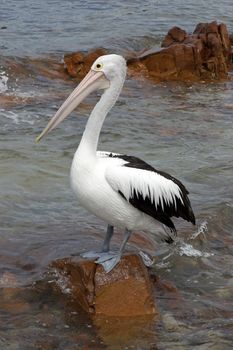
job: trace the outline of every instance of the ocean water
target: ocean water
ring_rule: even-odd
[[[159,46],[163,37],[172,26],[177,25],[191,33],[199,22],[208,22],[215,20],[226,23],[229,31],[233,33],[233,5],[231,1],[180,1],[117,1],[113,2],[62,0],[32,1],[1,0],[0,7],[0,222],[0,295],[0,349],[85,349],[122,349],[122,345],[108,344],[100,336],[88,317],[64,306],[58,297],[50,297],[48,292],[35,290],[34,285],[41,281],[53,260],[94,248],[100,245],[107,225],[80,207],[69,186],[69,171],[73,155],[78,145],[89,114],[97,99],[96,95],[92,96],[59,127],[37,146],[33,141],[78,82],[71,79],[46,75],[37,67],[48,58],[61,63],[64,53],[79,50],[85,51],[98,47],[105,47],[114,52],[123,54]],[[207,84],[154,83],[128,77],[119,100],[107,118],[101,134],[99,149],[125,153],[139,156],[159,169],[169,172],[181,180],[190,191],[190,197],[197,220],[196,228],[180,220],[176,220],[179,235],[175,245],[169,247],[157,239],[149,253],[156,256],[154,272],[179,290],[182,300],[178,303],[175,295],[166,292],[157,295],[158,304],[162,315],[159,324],[153,326],[153,330],[143,329],[140,342],[128,339],[123,348],[142,349],[231,349],[233,341],[233,188],[233,105],[231,81]],[[144,246],[138,246],[136,238],[132,237],[128,248],[142,250]],[[121,237],[119,231],[114,238],[114,246],[120,245]],[[66,292],[65,280],[59,280],[62,292]],[[137,233],[144,238],[153,239],[144,233]]]

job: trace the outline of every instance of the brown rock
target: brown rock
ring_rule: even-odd
[[[0,286],[1,288],[10,287],[14,287],[18,286],[18,281],[16,277],[13,273],[7,271],[5,272],[4,272],[0,278]]]
[[[82,79],[88,72],[90,68],[93,63],[98,57],[107,53],[107,49],[99,48],[95,50],[90,52],[85,55],[84,53],[80,52],[76,52],[68,54],[67,53],[64,57],[65,67],[68,73],[71,77],[76,78]]]
[[[170,29],[164,39],[161,45],[161,47],[167,47],[169,46],[175,42],[181,43],[185,40],[188,35],[187,35],[186,31],[178,27],[174,27]]]
[[[64,71],[64,67],[63,63],[59,61],[57,57],[53,57],[47,56],[49,57],[29,58],[31,57],[21,58],[10,57],[4,58],[6,57],[0,57],[0,63],[6,71],[9,78],[16,77],[22,79],[27,79],[31,77],[38,76],[42,76],[51,79],[59,79],[66,80],[67,76]]]
[[[109,349],[124,349],[128,348],[137,349],[147,349],[149,344],[151,345],[150,349],[157,349],[156,345],[157,341],[155,329],[156,325],[156,321],[152,315],[146,315],[148,316],[132,317],[107,317],[109,318],[98,316],[94,317],[94,324],[98,331],[99,336],[107,347]]]
[[[228,77],[228,71],[231,65],[231,59],[232,55],[231,44],[226,25],[222,23],[218,25],[216,21],[209,23],[199,23],[192,34],[188,35],[185,30],[178,27],[174,27],[169,30],[162,43],[162,49],[151,49],[137,54],[129,53],[127,61],[129,74],[137,77],[142,76],[159,81],[177,80],[182,81],[191,81],[225,79]],[[73,53],[65,56],[64,60],[68,74],[74,77],[83,78],[87,73],[95,59],[100,56],[108,52],[104,49],[98,49],[85,55],[81,52]]]
[[[151,284],[147,270],[140,257],[134,254],[130,254],[123,257],[120,262],[110,273],[106,273],[101,265],[97,265],[92,261],[85,260],[77,258],[70,258],[55,261],[51,266],[57,270],[57,272],[65,277],[67,282],[67,287],[70,291],[72,298],[76,300],[79,305],[86,311],[96,315],[119,316],[129,317],[159,314],[154,303]]]
[[[156,310],[154,305],[151,285],[146,267],[144,265],[141,259],[138,255],[127,255],[122,258],[120,262],[110,273],[106,274],[103,270],[102,266],[97,265],[95,276],[95,308],[96,314],[101,314],[111,316],[138,316],[155,314]]]
[[[203,23],[198,24],[192,35],[188,35],[185,31],[177,27],[172,28],[168,33],[162,44],[164,48],[160,50],[150,50],[128,60],[128,64],[130,69],[131,74],[140,74],[140,71],[148,77],[158,81],[169,80],[192,80],[196,81],[206,79],[210,80],[217,79],[226,79],[228,75],[228,71],[230,67],[232,54],[230,41],[226,26],[225,24],[217,24],[217,22]]]
[[[230,34],[229,37],[230,43],[232,47],[233,44],[233,34]]]
[[[13,108],[20,105],[21,106],[22,106],[35,103],[35,99],[34,98],[17,96],[13,95],[0,95],[0,106],[5,109],[8,109]]]
[[[21,289],[16,287],[5,287],[0,290],[0,312],[5,312],[13,314],[19,314],[30,311],[30,307],[29,305],[21,296]]]
[[[106,273],[101,265],[97,265],[92,261],[85,260],[80,258],[68,258],[55,261],[52,265],[53,276],[56,276],[57,281],[56,285],[60,286],[62,292],[62,296],[67,295],[69,307],[79,307],[91,314],[94,327],[105,346],[112,349],[118,349],[132,346],[134,348],[145,348],[145,343],[156,344],[156,336],[154,328],[159,316],[158,311],[155,305],[152,290],[152,283],[147,269],[138,255],[132,254],[124,255],[116,267],[111,272]],[[53,291],[56,291],[56,287],[53,287]]]

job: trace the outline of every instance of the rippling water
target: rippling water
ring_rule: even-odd
[[[90,249],[101,242],[105,224],[80,208],[69,187],[69,170],[73,154],[79,143],[86,120],[97,96],[90,97],[85,104],[39,145],[34,145],[34,139],[75,85],[75,81],[51,78],[40,74],[30,60],[51,55],[61,62],[63,52],[91,49],[98,46],[104,46],[115,52],[124,53],[128,50],[139,50],[158,45],[170,26],[179,25],[191,32],[198,22],[216,20],[226,22],[229,32],[233,31],[233,4],[229,1],[201,1],[197,4],[190,1],[152,1],[142,2],[118,1],[106,3],[99,1],[70,1],[52,0],[38,2],[32,1],[2,0],[0,6],[0,95],[8,98],[15,97],[20,98],[20,103],[0,105],[0,199],[0,274],[0,285],[9,287],[5,296],[6,287],[1,289],[0,344],[2,349],[47,349],[40,339],[46,338],[52,349],[80,349],[85,340],[93,350],[105,347],[89,324],[85,316],[74,315],[63,309],[58,300],[52,300],[46,293],[38,295],[32,288],[32,283],[41,279],[44,272],[53,259]],[[232,123],[233,117],[232,82],[205,84],[158,84],[128,79],[119,100],[104,124],[99,149],[138,155],[156,167],[171,173],[182,180],[189,189],[198,224],[196,229],[178,221],[179,239],[172,248],[155,242],[157,259],[154,269],[161,277],[176,285],[182,296],[182,302],[178,303],[171,294],[169,303],[163,294],[157,296],[163,318],[151,337],[150,332],[144,334],[145,341],[142,345],[128,344],[137,349],[156,349],[150,345],[156,343],[159,349],[231,349],[233,340],[233,190],[233,136]],[[6,307],[7,302],[14,304],[18,294],[8,294],[13,285],[19,292],[18,312]],[[170,329],[168,325],[169,318],[175,320],[177,326]],[[47,307],[53,321],[44,321]],[[137,241],[132,239],[132,246],[137,247]],[[119,243],[120,238],[116,237],[114,243]],[[31,347],[32,338],[36,344]]]

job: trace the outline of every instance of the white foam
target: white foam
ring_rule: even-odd
[[[207,228],[208,222],[206,220],[202,222],[198,227],[197,231],[192,234],[190,238],[191,239],[195,239],[200,235],[204,237],[205,239],[206,237],[207,232],[208,234],[208,226]]]
[[[12,120],[13,123],[18,125],[19,123],[19,118],[18,114],[17,114],[12,111],[6,111],[3,109],[0,110],[1,114],[2,115],[6,118]]]
[[[0,109],[1,115],[8,119],[10,119],[13,123],[14,124],[18,125],[22,123],[28,124],[30,125],[34,125],[35,121],[36,120],[29,119],[30,117],[30,115],[21,115],[14,113],[16,112],[11,111],[7,111],[3,109]],[[37,118],[36,115],[34,119]]]
[[[52,272],[54,279],[53,279],[47,282],[49,283],[53,283],[55,282],[60,289],[63,294],[71,294],[71,288],[69,286],[69,281],[68,277],[62,274],[55,268]]]
[[[7,83],[9,78],[6,74],[5,71],[1,71],[0,74],[0,93],[7,91],[8,89]]]
[[[152,258],[146,253],[140,250],[139,253],[139,254],[141,257],[145,266],[149,267],[153,265],[154,261],[154,259]]]
[[[185,243],[183,242],[182,246],[179,247],[179,255],[181,256],[185,255],[189,257],[209,257],[215,254],[212,253],[202,252],[200,250],[196,249],[190,244]]]

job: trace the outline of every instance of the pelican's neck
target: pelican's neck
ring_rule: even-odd
[[[78,153],[82,154],[96,157],[96,153],[101,129],[106,116],[116,102],[122,89],[123,83],[124,83],[124,79],[119,80],[111,83],[110,87],[105,90],[100,99],[92,111],[87,122],[80,144],[78,148]]]

